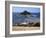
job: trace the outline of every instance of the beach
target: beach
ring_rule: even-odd
[[[13,26],[12,29],[14,31],[27,31],[36,30],[40,30],[40,27],[26,27],[20,26],[22,27],[18,26]]]

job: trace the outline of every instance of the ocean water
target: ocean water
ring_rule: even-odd
[[[40,13],[31,13],[31,15],[23,16],[25,15],[20,15],[20,13],[12,13],[12,23],[14,24],[26,22],[28,23],[31,22],[29,23],[36,22],[40,22]]]

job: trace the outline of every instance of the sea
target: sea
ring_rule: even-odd
[[[19,13],[14,13],[13,11],[12,16],[12,22],[14,25],[20,23],[26,22],[28,23],[31,22],[29,23],[36,22],[40,22],[40,13],[32,13],[29,15],[22,15]]]

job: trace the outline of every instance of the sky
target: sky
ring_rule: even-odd
[[[12,7],[12,12],[16,13],[20,13],[25,11],[25,10],[31,13],[39,13],[40,12],[40,8],[30,7]]]

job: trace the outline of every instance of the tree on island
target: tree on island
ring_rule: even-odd
[[[31,13],[25,10],[25,11],[21,13],[19,14],[25,17],[28,17],[30,15],[31,17]]]
[[[30,15],[32,14],[26,11],[25,11],[20,14],[22,15]]]
[[[25,10],[24,12],[20,13],[20,15],[24,16],[25,19],[23,20],[26,20],[27,23],[26,17],[27,18],[30,18],[31,14],[31,13]]]

